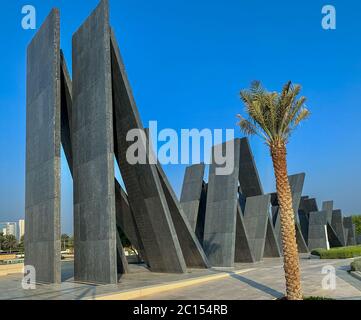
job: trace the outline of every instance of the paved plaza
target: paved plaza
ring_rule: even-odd
[[[143,300],[220,300],[224,299],[249,300],[270,300],[282,297],[285,291],[284,278],[281,258],[272,258],[253,264],[236,264],[235,269],[213,269],[209,270],[197,269],[191,269],[185,274],[163,274],[150,272],[142,266],[131,265],[131,272],[123,276],[118,285],[96,285],[74,282],[73,273],[73,262],[62,262],[62,285],[38,285],[36,290],[23,290],[21,284],[21,274],[16,274],[0,277],[0,300],[67,300],[90,299],[124,299],[127,293],[148,288],[154,288],[155,292],[160,291],[166,285],[177,284],[206,277],[212,278],[221,275],[225,277],[177,289],[171,289],[167,291],[139,297],[137,298]],[[361,282],[349,275],[347,271],[351,260],[326,260],[308,259],[305,254],[301,259],[303,288],[305,296],[324,296],[339,299],[361,299]],[[322,290],[322,280],[325,276],[322,272],[323,267],[331,265],[336,269],[336,290]]]

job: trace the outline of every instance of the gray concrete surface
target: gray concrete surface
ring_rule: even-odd
[[[315,212],[309,212],[309,225],[308,242],[308,246],[311,251],[314,249],[320,248],[327,249],[328,247],[327,224],[327,211],[319,211]]]
[[[227,300],[272,300],[280,298],[284,296],[285,288],[284,272],[282,266],[281,259],[272,258],[274,259],[267,259],[254,265],[256,268],[244,274],[234,275],[230,271],[231,277],[223,280],[206,283],[201,285],[148,296],[141,299],[148,300],[212,300],[216,301]],[[302,257],[301,262],[302,287],[305,296],[318,296],[331,298],[341,300],[361,300],[361,281],[354,278],[347,272],[350,260],[309,260]],[[322,283],[325,276],[322,272],[324,266],[330,267],[334,267],[336,271],[336,288],[323,288]]]
[[[216,169],[222,166],[215,163],[214,157],[209,169],[209,178],[207,196],[206,214],[203,246],[210,263],[212,266],[221,267],[231,267],[234,265],[235,257],[236,222],[238,199],[237,195],[238,191],[239,158],[240,154],[240,139],[236,139],[220,145],[214,146],[212,150],[212,155],[214,155],[216,150],[222,150],[224,155],[227,144],[234,144],[234,165],[233,172],[228,175],[216,175]]]
[[[271,195],[262,195],[260,196],[248,197],[246,203],[244,215],[244,221],[247,232],[250,245],[252,251],[255,259],[255,261],[259,261],[263,258],[264,254],[266,238],[267,229],[267,225],[269,221],[269,214],[268,212],[270,203]]]
[[[347,246],[352,246],[356,245],[356,228],[352,221],[352,217],[351,216],[349,217],[344,217],[343,220],[343,225],[344,227],[347,231]]]
[[[74,235],[75,257],[75,280],[80,281],[107,283],[117,283],[117,267],[115,201],[113,123],[112,86],[110,43],[109,8],[107,0],[103,0],[73,36],[73,117],[72,121],[74,178]]]
[[[189,222],[192,229],[195,233],[201,243],[203,242],[204,229],[206,205],[206,199],[205,184],[203,179],[204,175],[205,165],[203,164],[198,164],[187,167],[186,169],[182,187],[182,190],[180,200],[181,205],[187,217]]]
[[[61,140],[60,97],[61,93],[60,64],[60,20],[58,10],[53,9],[29,45],[27,53],[27,81],[26,124],[26,162],[25,237],[26,265],[34,266],[37,272],[38,280],[42,282],[59,283],[61,275],[60,270],[60,146]]]
[[[346,234],[343,223],[343,218],[341,210],[333,210],[332,213],[332,218],[331,225],[335,232],[336,232],[337,236],[340,241],[342,245],[342,246],[346,246],[347,239],[346,238]]]
[[[161,183],[167,202],[175,228],[186,264],[188,268],[209,268],[210,265],[201,245],[185,214],[173,189],[160,163],[157,164],[157,169]]]
[[[181,280],[190,279],[207,275],[216,274],[220,271],[213,269],[200,269],[190,270],[184,274],[163,274],[150,272],[142,266],[130,265],[131,273],[122,276],[118,285],[93,285],[73,282],[73,262],[62,262],[62,278],[64,282],[60,285],[38,285],[36,290],[23,290],[21,286],[22,274],[15,274],[0,278],[0,300],[70,300],[93,299],[100,295],[104,295],[154,285],[165,284]],[[281,258],[272,258],[256,263],[236,264],[234,269],[226,271],[232,276],[228,278],[152,295],[140,298],[144,300],[160,299],[165,300],[178,300],[182,299],[189,300],[221,300],[225,299],[236,300],[272,300],[283,296],[285,291],[283,266]],[[323,260],[307,259],[306,255],[301,256],[302,285],[305,296],[323,296],[344,300],[348,299],[361,300],[361,281],[354,278],[347,272],[352,259],[338,260]],[[322,281],[325,276],[322,272],[324,266],[333,266],[336,271],[336,289],[322,289]],[[240,275],[232,274],[235,270],[245,270],[249,270]]]

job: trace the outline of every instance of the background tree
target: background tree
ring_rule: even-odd
[[[69,240],[69,236],[66,234],[62,234],[61,237],[61,250],[64,251],[67,249],[68,244]]]
[[[4,235],[1,231],[0,236],[0,251],[3,250],[4,250],[3,247],[3,243],[5,239]]]
[[[2,246],[4,251],[9,251],[7,252],[12,253],[13,250],[16,249],[17,245],[17,240],[15,236],[13,235],[5,235],[5,237]]]
[[[19,251],[24,252],[24,234],[23,237],[22,235],[18,244],[18,247],[17,247]]]
[[[273,92],[269,92],[264,89],[259,81],[256,81],[251,84],[250,90],[241,90],[241,98],[245,106],[246,118],[241,115],[237,115],[240,119],[239,125],[243,133],[247,135],[258,135],[264,140],[269,149],[272,158],[275,176],[278,199],[280,206],[280,216],[282,240],[284,259],[284,267],[286,282],[287,298],[290,300],[302,300],[302,295],[299,259],[298,250],[296,241],[295,220],[292,202],[292,196],[288,178],[286,154],[287,156],[287,151],[286,146],[293,131],[301,122],[309,116],[309,112],[304,105],[306,98],[304,97],[297,98],[302,88],[298,85],[293,85],[289,82],[285,84],[281,93]]]

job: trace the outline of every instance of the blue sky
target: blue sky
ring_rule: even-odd
[[[305,194],[317,197],[318,201],[334,199],[336,208],[341,208],[345,214],[361,213],[361,130],[360,126],[361,112],[360,104],[361,80],[361,42],[360,1],[289,1],[197,0],[170,1],[160,0],[111,0],[111,24],[115,30],[143,122],[157,119],[159,128],[172,128],[179,131],[183,128],[235,128],[236,120],[235,115],[243,110],[239,97],[239,91],[255,79],[260,79],[269,90],[279,90],[287,79],[302,84],[312,116],[294,135],[289,143],[289,173],[306,172]],[[61,9],[61,43],[69,66],[71,66],[71,37],[96,4],[98,0],[16,1],[2,2],[0,37],[1,43],[0,62],[0,221],[18,219],[24,216],[25,146],[25,101],[26,47],[35,32],[21,29],[21,7],[29,3],[36,7],[38,28],[52,7]],[[257,138],[250,138],[253,150],[265,191],[274,191],[272,164],[266,146]],[[64,160],[62,167],[62,219],[64,232],[72,233],[72,192],[70,175]],[[326,31],[321,28],[321,7],[326,4],[333,4],[337,11],[337,30]],[[185,166],[166,166],[166,171],[175,189],[179,195]]]

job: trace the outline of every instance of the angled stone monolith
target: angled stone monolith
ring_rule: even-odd
[[[186,265],[164,192],[157,171],[156,164],[150,163],[148,154],[144,164],[137,162],[131,164],[127,156],[127,152],[134,143],[126,140],[128,133],[133,130],[142,135],[141,142],[146,149],[146,135],[135,102],[116,40],[113,33],[111,39],[111,59],[115,133],[115,153],[128,195],[128,200],[134,216],[144,248],[148,263],[152,271],[161,272],[182,273],[186,272]]]
[[[203,164],[198,164],[187,167],[184,178],[183,183],[180,201],[183,210],[186,215],[192,229],[196,234],[198,238],[201,243],[203,242],[204,226],[205,213],[206,199],[205,184],[203,179],[204,175],[205,165]]]
[[[60,222],[60,188],[61,112],[60,45],[60,19],[58,9],[53,9],[29,45],[27,52],[27,84],[26,113],[26,156],[25,235],[25,265],[30,265],[36,268],[36,281],[47,283],[61,283],[61,264],[60,253],[61,249]]]
[[[343,223],[343,218],[342,211],[337,209],[332,211],[332,216],[331,225],[336,234],[342,245],[342,246],[346,246],[347,242],[346,234],[345,229]]]
[[[251,197],[263,195],[263,190],[254,158],[249,142],[248,138],[242,138],[240,141],[240,155],[239,176],[239,180],[240,188],[239,188],[241,208],[244,207],[245,203],[248,197]],[[277,241],[276,234],[271,220],[269,216],[269,220],[267,223],[267,230],[265,236],[265,248],[264,252],[266,257],[281,257],[281,250],[279,245]],[[270,212],[267,212],[268,217]]]
[[[269,222],[269,216],[268,212],[270,204],[271,195],[260,195],[262,196],[247,197],[244,215],[244,221],[251,249],[253,253],[255,261],[260,261],[264,257],[265,243],[266,242],[267,226]]]
[[[234,267],[235,258],[236,224],[237,219],[238,191],[238,177],[240,142],[239,138],[213,147],[212,152],[212,163],[209,170],[209,178],[207,196],[206,216],[205,223],[203,247],[209,261],[212,266],[221,267]],[[215,153],[222,151],[225,155],[226,146],[234,147],[234,156],[231,160],[233,163],[233,170],[231,174],[227,175],[216,174],[218,169],[224,166],[215,162]]]
[[[74,241],[75,249],[74,276],[76,281],[80,281],[113,284],[117,283],[117,241],[115,199],[114,165],[112,78],[110,46],[109,8],[107,0],[103,0],[73,36],[73,117],[72,121],[74,180]]]
[[[134,215],[130,207],[127,195],[117,180],[115,180],[116,209],[116,221],[117,227],[121,229],[128,239],[133,247],[137,250],[140,257],[147,265],[147,259],[143,244],[141,238],[140,233],[135,220]]]
[[[168,205],[177,234],[183,254],[187,267],[192,268],[209,268],[210,266],[208,260],[198,239],[196,235],[188,221],[187,217],[183,210],[169,181],[161,165],[158,162],[157,169],[162,186]]]
[[[348,246],[352,246],[356,245],[356,237],[355,226],[352,221],[352,217],[351,216],[349,217],[344,217],[343,219],[343,223],[344,227],[347,231],[347,240],[346,245]]]
[[[315,212],[309,212],[309,223],[308,244],[309,250],[313,250],[317,248],[329,249],[330,248],[328,240],[327,225],[327,211],[319,211]]]
[[[330,225],[332,221],[333,202],[334,201],[324,201],[322,204],[322,211],[327,211],[327,220]]]
[[[255,260],[250,243],[247,231],[244,220],[244,216],[240,204],[238,204],[237,207],[236,233],[235,256],[235,263],[251,263],[255,262]]]

